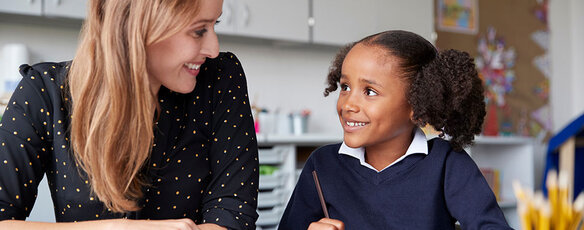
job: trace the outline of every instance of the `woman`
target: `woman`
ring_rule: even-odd
[[[257,144],[247,94],[245,77],[238,59],[231,53],[219,53],[214,26],[221,13],[222,0],[159,0],[143,1],[121,0],[90,0],[88,16],[82,30],[79,48],[73,62],[47,63],[20,66],[23,79],[14,93],[0,125],[0,218],[0,229],[255,229],[258,180]],[[38,183],[46,172],[58,223],[39,223],[23,221],[33,208]]]

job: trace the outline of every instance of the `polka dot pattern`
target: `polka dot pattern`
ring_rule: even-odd
[[[257,143],[250,109],[245,76],[237,58],[231,53],[222,53],[216,58],[207,60],[197,78],[197,84],[194,91],[188,94],[179,94],[162,87],[159,93],[160,114],[154,122],[155,130],[151,157],[141,173],[149,180],[150,185],[144,188],[145,196],[139,202],[142,209],[136,212],[120,214],[109,211],[90,191],[90,186],[83,172],[79,173],[75,162],[71,155],[68,129],[70,114],[69,100],[63,84],[70,62],[54,63],[42,63],[32,66],[22,65],[19,70],[24,77],[14,94],[0,124],[0,219],[26,219],[34,203],[38,183],[46,174],[55,206],[56,221],[63,222],[116,218],[149,219],[192,218],[197,224],[214,223],[233,229],[255,229],[258,183]]]

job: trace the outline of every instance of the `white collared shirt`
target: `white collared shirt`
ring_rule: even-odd
[[[381,170],[378,170],[365,161],[365,151],[364,147],[356,148],[352,148],[347,146],[343,140],[343,142],[339,150],[339,154],[344,154],[359,159],[361,165],[367,167],[376,171],[376,172],[380,172],[399,162],[408,156],[414,154],[421,153],[427,155],[428,153],[428,149],[427,140],[425,135],[423,131],[418,127],[417,127],[415,131],[414,137],[412,141],[405,154]]]

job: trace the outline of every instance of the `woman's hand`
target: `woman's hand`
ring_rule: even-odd
[[[180,219],[154,220],[141,220],[119,219],[110,219],[106,229],[110,229],[112,230],[116,229],[127,230],[201,230],[191,219],[187,218]]]
[[[0,229],[21,229],[34,230],[38,229],[49,230],[76,230],[80,229],[87,230],[227,230],[225,228],[215,224],[202,224],[197,226],[191,219],[185,218],[180,219],[152,220],[111,219],[88,221],[60,223],[35,222],[31,221],[11,220],[0,221]]]
[[[308,230],[344,230],[344,223],[341,221],[335,219],[323,218],[317,222],[312,222],[309,227]]]

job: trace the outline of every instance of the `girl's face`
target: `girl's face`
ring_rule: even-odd
[[[344,140],[347,145],[354,148],[363,147],[371,147],[376,148],[390,146],[404,142],[410,141],[414,124],[411,120],[412,110],[406,98],[408,86],[406,82],[399,77],[401,73],[398,67],[398,58],[386,55],[381,48],[357,44],[349,52],[345,58],[341,70],[340,89],[341,89],[337,103],[337,112],[344,131]]]
[[[196,83],[196,77],[200,71],[200,66],[205,62],[206,58],[213,58],[218,56],[219,50],[218,40],[214,30],[214,26],[222,11],[222,6],[223,0],[201,0],[201,8],[199,14],[193,19],[193,23],[176,34],[166,39],[151,45],[146,48],[147,54],[147,66],[150,77],[150,82],[153,92],[157,93],[162,85],[173,91],[181,93],[188,93],[194,90]]]

